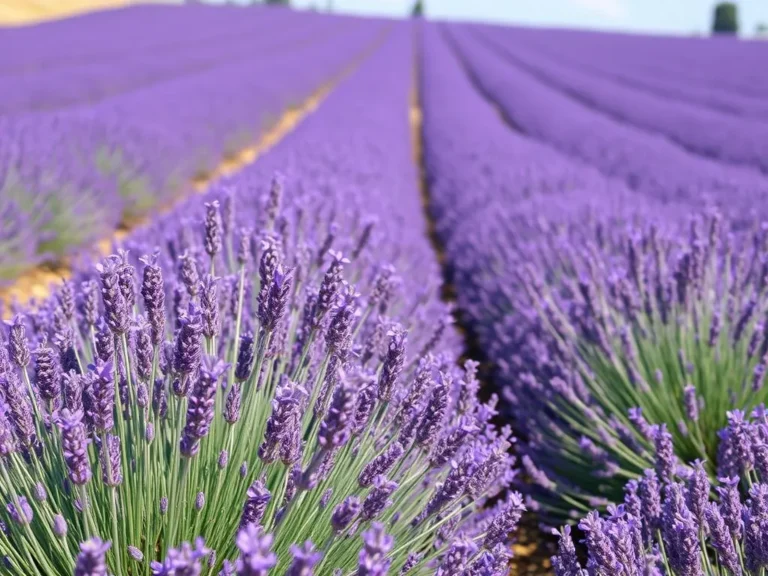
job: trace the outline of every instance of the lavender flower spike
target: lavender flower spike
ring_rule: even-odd
[[[236,565],[238,576],[266,576],[277,563],[277,557],[271,550],[273,538],[270,534],[265,534],[261,526],[251,523],[241,529],[237,536],[236,544],[240,552]]]
[[[80,544],[80,552],[77,557],[74,572],[74,576],[107,576],[107,567],[105,557],[107,552],[111,546],[111,542],[103,542],[97,537],[93,538]]]
[[[311,541],[306,541],[303,545],[299,546],[294,544],[290,548],[293,559],[291,564],[285,576],[314,576],[313,568],[322,559],[322,553],[316,551]]]
[[[363,533],[363,548],[360,552],[359,556],[357,576],[386,576],[391,562],[387,557],[387,555],[394,545],[394,539],[386,533],[383,525],[374,521],[369,530]]]

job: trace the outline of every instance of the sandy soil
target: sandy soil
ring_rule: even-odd
[[[1,0],[0,5],[0,25],[9,26],[31,24],[43,21],[71,16],[77,14],[97,10],[116,8],[133,4],[148,3],[173,2],[174,0],[130,0]]]

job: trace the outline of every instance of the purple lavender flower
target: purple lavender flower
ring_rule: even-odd
[[[265,534],[261,526],[251,523],[242,528],[237,535],[237,544],[240,554],[236,564],[238,576],[266,576],[277,563],[277,557],[271,550],[273,539],[271,535]]]
[[[355,391],[350,382],[343,381],[336,389],[329,410],[321,424],[318,439],[319,444],[326,450],[331,450],[346,444],[351,434],[351,428],[354,423],[356,408],[356,398]]]
[[[53,349],[47,345],[47,341],[44,338],[39,347],[35,352],[36,356],[36,379],[38,388],[41,396],[44,400],[51,401],[58,399],[61,393],[61,381],[60,366],[58,356]]]
[[[259,294],[258,314],[262,329],[266,332],[272,332],[276,329],[279,322],[285,313],[292,284],[292,269],[284,272],[279,265],[274,273],[272,283],[266,286],[263,286]]]
[[[154,354],[154,350],[151,337],[151,329],[149,325],[143,317],[138,318],[135,331],[136,337],[136,367],[139,378],[144,382],[149,382],[152,374],[152,366]]]
[[[80,552],[77,557],[74,572],[74,576],[107,576],[106,554],[111,546],[111,542],[102,542],[97,536],[80,544]]]
[[[308,540],[304,544],[300,546],[293,544],[290,549],[293,559],[291,564],[286,572],[286,576],[314,576],[313,567],[318,564],[322,557],[322,553],[316,551],[312,542]]]
[[[179,271],[179,276],[190,298],[194,301],[197,297],[200,287],[200,280],[195,257],[187,251],[179,257],[180,262]]]
[[[225,421],[232,425],[240,419],[241,399],[240,385],[236,384],[231,385],[226,398],[224,412]]]
[[[734,545],[734,541],[716,503],[708,502],[704,509],[704,515],[709,533],[711,546],[717,551],[719,561],[732,575],[737,575],[741,574],[741,567],[738,555]]]
[[[104,260],[103,264],[97,264],[96,268],[100,275],[102,300],[104,304],[106,322],[113,333],[118,336],[128,332],[130,317],[129,305],[126,301],[120,286],[120,271],[121,267],[118,257],[113,255]]]
[[[380,400],[384,402],[389,402],[392,392],[395,383],[402,370],[405,358],[405,349],[407,338],[407,333],[398,327],[394,327],[390,332],[390,339],[386,355],[379,380],[378,395]]]
[[[247,332],[240,337],[238,354],[235,373],[235,377],[237,381],[242,382],[248,379],[251,373],[254,359],[254,338],[252,333]]]
[[[133,546],[127,546],[127,550],[130,557],[137,562],[141,563],[144,559],[144,555],[141,550]]]
[[[739,541],[743,535],[744,525],[742,515],[742,506],[738,488],[739,484],[739,478],[733,477],[731,478],[720,478],[719,481],[721,485],[715,488],[719,498],[720,504],[720,510],[724,520],[733,538]]]
[[[590,573],[603,573],[608,574],[619,573],[621,569],[620,564],[616,556],[615,551],[607,532],[607,527],[604,520],[600,518],[598,512],[590,512],[578,525],[581,530],[585,533],[585,542],[589,553],[587,568]]]
[[[152,574],[155,576],[200,576],[202,568],[201,560],[209,555],[211,551],[204,546],[204,542],[202,538],[197,538],[194,546],[185,541],[179,549],[169,549],[165,559],[162,563],[155,561],[151,563]]]
[[[66,521],[61,514],[56,514],[53,519],[53,531],[56,536],[61,539],[65,539],[68,531],[68,526]]]
[[[93,374],[93,379],[89,391],[90,402],[87,416],[96,431],[103,432],[111,431],[114,426],[114,396],[115,392],[113,366],[112,362],[104,362],[99,360],[96,365],[89,367]]]
[[[653,434],[656,452],[656,471],[660,479],[665,483],[671,482],[675,474],[676,460],[671,434],[668,432],[665,424],[662,424],[653,426]]]
[[[16,440],[14,437],[8,417],[8,408],[6,404],[0,401],[0,458],[8,457],[11,454],[16,450]]]
[[[121,461],[121,443],[118,437],[110,435],[106,435],[106,443],[101,443],[100,460],[102,472],[102,478],[105,485],[114,487],[118,486],[122,483],[123,479]]]
[[[25,496],[15,496],[10,503],[8,503],[6,507],[11,520],[17,524],[22,525],[26,525],[31,523],[34,517],[33,511]]]
[[[389,498],[399,485],[396,482],[387,480],[385,476],[381,475],[375,478],[371,489],[363,502],[361,518],[364,521],[373,519],[379,516],[383,510],[392,504]]]
[[[186,422],[181,440],[181,453],[188,458],[196,455],[199,448],[199,440],[208,435],[214,416],[214,404],[219,379],[228,366],[216,358],[208,356],[202,368],[194,388],[188,399]]]
[[[145,264],[141,290],[147,317],[151,327],[151,337],[153,346],[158,346],[163,342],[165,331],[165,293],[163,276],[161,268],[158,264],[158,252],[145,256],[139,260]]]
[[[335,302],[342,279],[342,274],[344,265],[349,263],[349,260],[343,257],[341,253],[330,251],[329,253],[332,259],[331,263],[325,274],[319,291],[317,303],[315,308],[314,319],[315,325],[319,326],[326,313],[330,310]]]
[[[184,377],[188,377],[196,371],[200,365],[202,353],[201,343],[201,339],[203,328],[202,316],[199,309],[194,303],[190,303],[188,309],[180,318],[181,327],[177,336],[176,341],[174,359],[174,370]]]
[[[447,410],[448,393],[450,386],[450,380],[448,376],[441,372],[438,383],[434,387],[429,402],[427,406],[416,435],[416,443],[421,446],[427,449],[434,443],[443,425],[443,421]]]
[[[26,336],[26,328],[24,316],[18,314],[14,317],[10,327],[9,340],[8,344],[11,358],[18,367],[23,368],[29,365],[30,359],[30,353],[28,340]]]
[[[363,533],[363,547],[359,555],[357,576],[386,576],[391,562],[387,557],[387,555],[394,545],[394,538],[386,534],[384,526],[377,522],[373,522],[369,530]]]
[[[342,351],[346,351],[350,346],[350,341],[352,328],[352,324],[355,314],[355,308],[353,304],[349,302],[345,302],[339,306],[331,321],[326,334],[326,343],[330,352],[337,354]]]
[[[205,203],[206,212],[205,223],[205,238],[204,245],[207,254],[212,258],[222,250],[222,222],[219,207],[219,202],[215,200],[213,202]]]
[[[366,464],[358,477],[358,482],[361,487],[369,487],[372,483],[374,478],[387,473],[395,463],[404,453],[404,448],[399,442],[395,441],[383,452]]]
[[[699,415],[699,403],[696,389],[693,385],[689,385],[684,388],[684,401],[687,415],[689,419],[695,422],[698,421]]]
[[[291,442],[293,430],[300,426],[302,405],[307,393],[303,388],[292,382],[285,376],[272,399],[272,412],[267,421],[264,440],[258,450],[259,457],[265,462],[273,462],[278,458],[281,445]]]
[[[331,524],[333,531],[337,534],[341,532],[348,527],[353,520],[357,517],[361,509],[361,505],[359,499],[354,496],[349,496],[336,506],[331,517]]]
[[[91,478],[91,469],[88,457],[85,428],[82,423],[82,412],[71,412],[65,408],[60,412],[58,423],[61,430],[63,455],[68,468],[70,481],[78,485],[85,485]]]
[[[240,524],[241,529],[246,527],[251,524],[260,524],[269,502],[271,498],[271,493],[267,490],[264,479],[257,479],[249,488],[247,492],[247,498],[243,508]]]
[[[82,304],[82,312],[86,325],[89,329],[95,326],[98,319],[98,313],[99,303],[98,305],[99,289],[98,284],[94,281],[85,281],[81,284]]]
[[[571,535],[571,525],[566,525],[559,531],[552,531],[559,536],[558,553],[552,559],[553,568],[556,576],[582,576],[583,572],[577,556],[575,547]]]
[[[206,338],[211,338],[218,337],[220,333],[219,302],[217,292],[217,283],[219,279],[214,277],[207,273],[201,285],[200,297],[203,326],[202,332]]]

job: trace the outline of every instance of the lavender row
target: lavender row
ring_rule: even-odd
[[[768,106],[759,95],[735,92],[722,85],[723,70],[753,85],[760,79],[755,77],[753,66],[755,62],[745,58],[743,54],[728,54],[731,42],[715,38],[708,40],[674,39],[670,43],[658,38],[642,36],[634,37],[611,34],[593,34],[569,31],[540,31],[522,28],[493,29],[484,28],[483,35],[503,41],[513,40],[527,51],[534,51],[548,58],[566,62],[580,70],[603,77],[628,87],[651,93],[657,96],[668,97],[745,118],[761,120],[768,120]],[[705,85],[693,83],[688,79],[681,81],[681,74],[692,67],[704,67],[710,77]],[[737,48],[756,52],[765,51],[763,43],[735,43]],[[688,53],[692,45],[698,48],[681,62],[680,55]],[[663,44],[668,44],[665,50],[659,50]]]
[[[185,192],[192,178],[212,170],[222,158],[253,142],[287,107],[306,98],[361,54],[382,29],[382,22],[348,20],[335,37],[316,44],[304,44],[267,59],[250,59],[223,65],[197,75],[177,78],[101,101],[94,105],[59,112],[0,118],[4,138],[0,139],[0,211],[9,223],[3,230],[4,245],[0,281],[9,282],[22,270],[41,261],[59,259],[110,233],[119,222],[135,218]]]
[[[79,20],[80,27],[69,32],[63,41],[69,41],[71,36],[100,38],[102,33],[118,35],[126,28],[133,30],[132,21],[148,23],[169,21],[166,43],[158,45],[157,39],[136,30],[137,39],[122,51],[116,51],[112,39],[107,56],[99,43],[93,46],[94,53],[81,55],[71,63],[54,66],[48,63],[40,70],[25,68],[22,74],[9,74],[0,78],[3,89],[0,95],[0,114],[14,114],[36,111],[50,111],[80,104],[88,106],[113,96],[196,74],[203,74],[212,69],[243,60],[266,60],[258,55],[266,52],[283,53],[298,45],[317,42],[335,31],[343,34],[345,19],[324,17],[315,13],[298,13],[280,10],[251,9],[247,10],[214,10],[200,6],[182,10],[172,7],[142,7],[120,14],[120,18],[102,24],[103,15],[89,15]],[[28,44],[15,46],[14,50],[25,53],[30,44],[51,46],[50,32],[44,28],[35,35],[28,34],[25,40]],[[68,44],[64,51],[73,47]]]
[[[496,103],[517,129],[556,148],[567,155],[593,165],[606,175],[623,179],[632,188],[645,196],[676,202],[701,202],[719,205],[735,222],[749,218],[753,211],[760,213],[765,207],[754,203],[754,198],[763,195],[768,188],[768,180],[755,171],[728,166],[689,153],[662,136],[648,133],[617,121],[586,106],[545,84],[510,61],[502,58],[465,27],[450,26],[447,33],[477,85]]]
[[[502,35],[494,36],[490,43],[501,55],[546,84],[611,117],[667,138],[693,153],[721,162],[754,168],[764,172],[768,171],[768,125],[748,119],[736,117],[686,103],[667,99],[594,75],[585,74],[571,66],[564,66],[516,42],[514,34]],[[489,35],[484,28],[477,28],[478,36]]]
[[[190,45],[183,33],[200,26],[200,19],[204,17],[210,22],[212,29],[220,31],[225,22],[237,26],[232,21],[237,18],[248,20],[248,12],[228,7],[211,8],[198,4],[185,6],[134,6],[88,13],[27,26],[4,28],[0,43],[0,76],[9,76],[43,72],[47,69],[74,67],[89,63],[105,62],[118,59],[135,52],[138,38],[143,46],[161,51],[178,49]],[[57,45],[57,50],[52,52],[49,44]],[[250,14],[256,14],[252,7]]]
[[[5,411],[0,419],[0,492],[7,506],[0,543],[8,573],[88,576],[133,573],[292,574],[383,574],[500,576],[508,571],[508,538],[525,507],[516,493],[483,508],[513,477],[509,430],[491,426],[495,403],[478,403],[475,363],[457,368],[457,336],[448,324],[449,310],[438,300],[438,267],[425,236],[411,151],[404,144],[410,135],[407,111],[412,60],[411,26],[405,23],[294,132],[254,165],[126,239],[125,249],[96,267],[85,266],[47,302],[16,317],[1,351]]]
[[[554,356],[528,293],[532,274],[542,282],[554,282],[564,274],[560,267],[571,254],[598,240],[587,223],[603,224],[604,242],[610,243],[619,229],[663,211],[671,220],[685,212],[679,205],[663,204],[630,191],[621,181],[606,179],[593,169],[573,162],[540,143],[520,135],[503,124],[495,110],[475,90],[435,25],[424,28],[421,80],[424,121],[425,162],[431,199],[431,209],[456,291],[458,308],[484,353],[506,404],[505,410],[524,440],[517,445],[527,463],[569,462],[559,445],[548,442],[543,431],[557,424],[549,403],[559,395],[546,374]],[[595,484],[589,462],[580,472],[588,476],[585,482]],[[542,499],[559,507],[558,498],[547,492]],[[529,505],[538,510],[541,504],[529,500]]]
[[[574,30],[540,30],[519,28],[507,29],[518,37],[528,39],[541,38],[544,49],[544,39],[561,42],[566,46],[578,50],[573,54],[567,53],[567,58],[576,57],[581,50],[595,67],[610,66],[611,70],[619,72],[621,62],[625,68],[621,72],[632,77],[641,75],[655,81],[677,85],[681,89],[696,91],[700,89],[708,93],[752,99],[764,98],[768,93],[768,83],[760,70],[760,62],[765,58],[766,47],[763,41],[712,36],[701,38],[668,35],[658,36],[643,34],[606,33]]]

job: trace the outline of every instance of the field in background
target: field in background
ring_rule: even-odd
[[[7,0],[0,4],[0,26],[11,26],[31,24],[75,15],[91,11],[118,8],[131,5],[140,4],[135,0]],[[156,3],[166,3],[166,0],[144,0],[141,4]]]

